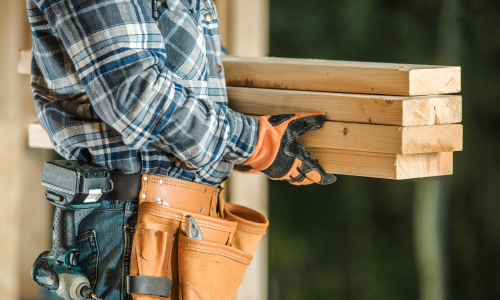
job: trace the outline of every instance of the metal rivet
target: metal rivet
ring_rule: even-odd
[[[186,229],[184,225],[182,228],[182,230],[185,230]]]
[[[162,184],[163,184],[163,180],[160,180],[159,183]]]
[[[149,180],[148,179],[148,177],[144,176],[143,179],[145,181]]]
[[[174,237],[176,235],[176,231],[173,231],[172,234]]]
[[[160,199],[158,196],[157,201],[161,201],[161,197]]]
[[[142,232],[139,232],[138,235],[140,238],[142,236]]]
[[[212,20],[212,15],[209,13],[205,14],[204,17],[205,21],[209,22],[210,21]]]
[[[221,65],[217,65],[217,69],[216,67],[218,73],[221,73],[222,71],[222,66]]]
[[[203,210],[202,206],[199,210],[201,213]]]
[[[155,232],[154,235],[154,237],[157,237],[157,232]]]
[[[142,194],[142,198],[145,199],[146,198],[146,194]]]
[[[204,189],[204,193],[208,192],[207,191],[207,189]]]

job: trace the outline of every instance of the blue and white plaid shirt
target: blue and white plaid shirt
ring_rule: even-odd
[[[258,121],[254,118],[248,118],[228,108],[224,72],[221,59],[222,49],[219,32],[219,22],[214,4],[211,0],[26,0],[32,30],[33,52],[31,86],[40,123],[49,134],[57,152],[66,158],[84,160],[124,173],[152,173],[217,186],[232,170],[234,164],[244,162],[252,153],[257,139]]]

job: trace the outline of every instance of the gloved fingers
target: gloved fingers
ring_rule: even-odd
[[[257,174],[261,172],[259,171],[254,169],[250,166],[246,165],[235,165],[233,170],[235,170],[235,171],[247,174]]]
[[[322,167],[316,159],[300,144],[296,143],[292,149],[297,158],[302,161],[299,171],[305,176],[309,179],[321,185],[327,185],[336,182],[336,177],[332,174],[327,173]]]
[[[302,185],[307,185],[315,183],[315,182],[303,175],[301,176],[294,177],[290,176],[290,179],[287,181],[291,184],[299,186]]]
[[[318,170],[314,170],[304,174],[306,177],[315,183],[322,185],[327,185],[335,182],[336,178],[333,174],[327,173],[323,170],[319,171]]]
[[[323,113],[317,113],[313,114],[297,114],[297,119],[290,123],[287,129],[287,131],[291,133],[294,138],[296,138],[307,133],[321,128],[324,123],[326,118]]]
[[[261,118],[259,126],[268,126],[272,128],[278,133],[278,136],[282,136],[284,134],[290,135],[289,138],[299,136],[311,131],[321,128],[324,123],[325,119],[325,114],[321,112],[314,113],[285,114],[260,117]]]
[[[294,185],[307,185],[315,183],[305,175],[301,170],[302,161],[296,158],[294,166],[290,171],[288,175],[290,179],[287,179],[288,182]]]

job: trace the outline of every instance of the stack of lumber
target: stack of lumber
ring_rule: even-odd
[[[322,128],[299,138],[299,142],[307,148],[319,161],[328,173],[394,179],[406,179],[453,174],[453,151],[462,151],[463,128],[460,124],[462,117],[461,95],[441,95],[460,92],[460,67],[418,65],[294,59],[225,57],[223,60],[228,88],[229,106],[236,111],[249,115],[264,115],[305,112],[325,112],[327,120]]]
[[[455,67],[313,60],[272,58],[247,58],[230,56],[223,58],[230,108],[241,113],[253,116],[305,112],[325,112],[327,120],[322,128],[299,138],[299,142],[307,148],[320,162],[328,173],[391,179],[406,179],[453,174],[453,151],[462,151],[463,128],[460,124],[462,117],[461,95],[443,95],[460,91],[460,67]],[[30,124],[30,147],[52,148],[49,138],[39,124]],[[20,74],[29,74],[30,51],[20,51],[18,70]]]

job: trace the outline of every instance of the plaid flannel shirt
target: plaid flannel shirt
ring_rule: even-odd
[[[219,22],[214,4],[211,0],[27,0],[28,14],[32,30],[33,50],[31,85],[40,124],[48,132],[56,151],[67,159],[85,160],[122,173],[152,173],[216,186],[229,175],[235,163],[242,163],[252,154],[257,139],[258,121],[254,118],[248,118],[228,108],[224,72],[221,59],[222,49],[219,32]]]

